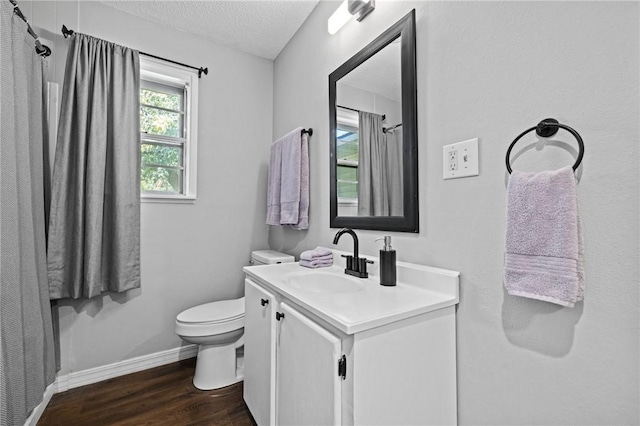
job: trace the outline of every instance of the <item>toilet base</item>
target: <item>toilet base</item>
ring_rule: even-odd
[[[237,354],[238,342],[225,345],[206,345],[202,344],[199,346],[193,383],[195,387],[201,390],[211,390],[225,387],[243,380],[243,360],[238,358]]]

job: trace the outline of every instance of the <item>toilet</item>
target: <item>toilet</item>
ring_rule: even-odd
[[[243,380],[244,330],[244,297],[238,299],[226,300],[207,303],[190,308],[180,313],[176,318],[175,333],[186,342],[199,345],[195,372],[193,383],[196,388],[203,390],[210,390],[225,387]],[[294,257],[272,250],[261,250],[252,252],[251,257],[251,265],[261,265],[294,262]]]

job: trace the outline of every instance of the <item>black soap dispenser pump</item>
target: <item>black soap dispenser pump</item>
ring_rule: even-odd
[[[396,251],[391,248],[391,236],[384,236],[384,246],[382,250],[380,250],[380,285],[387,286],[396,286]],[[376,241],[383,239],[379,237]]]

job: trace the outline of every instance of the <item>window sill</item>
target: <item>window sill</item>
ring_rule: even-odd
[[[155,203],[178,204],[196,204],[196,197],[192,195],[154,195],[142,194],[139,200],[143,203]]]

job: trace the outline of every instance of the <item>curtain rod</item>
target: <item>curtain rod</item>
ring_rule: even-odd
[[[342,106],[340,105],[336,105],[336,107],[352,111],[357,112],[361,112],[361,110],[356,109],[349,107]],[[382,120],[384,120],[386,119],[386,115],[383,114],[382,116]]]
[[[28,32],[35,40],[35,49],[37,54],[43,57],[48,57],[51,53],[51,49],[47,46],[42,44],[39,40],[38,36],[33,30],[23,13],[18,6],[16,0],[9,0],[14,7],[14,14],[15,14],[26,23]]]
[[[404,124],[400,123],[398,124],[384,128],[383,129],[383,133],[386,133],[388,131],[393,130],[403,125]]]
[[[171,63],[181,66],[196,70],[198,71],[198,77],[201,78],[202,74],[208,75],[208,67],[196,67],[182,63],[151,54],[139,51],[138,53],[145,56],[150,57]],[[63,25],[61,31],[64,37],[67,38],[74,34],[73,30],[67,28],[66,25]]]

